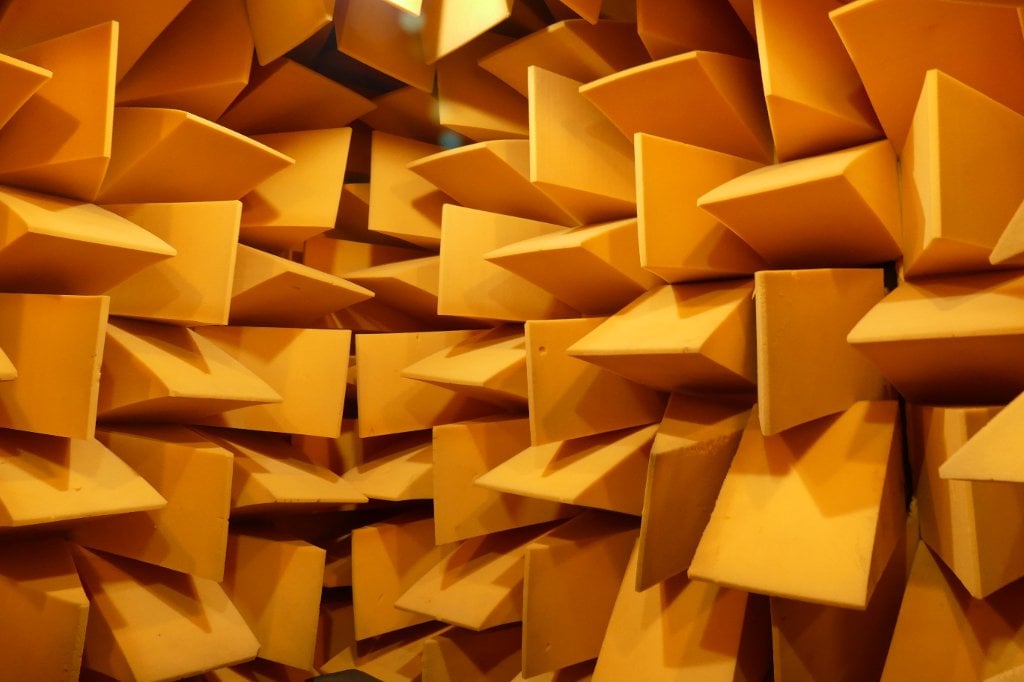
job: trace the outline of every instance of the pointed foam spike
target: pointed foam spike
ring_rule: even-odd
[[[843,5],[839,0],[817,0],[794,5],[778,0],[757,0],[754,4],[761,69],[770,122],[778,159],[784,161],[860,144],[883,137],[883,133],[849,55],[829,19],[829,12]],[[819,87],[822,82],[830,83],[828,88]]]
[[[563,524],[531,545],[526,552],[523,615],[523,677],[550,672],[597,657],[605,634],[619,587],[637,536],[635,520],[594,512],[586,512]],[[566,604],[574,604],[575,608],[566,608]]]
[[[295,164],[268,178],[243,198],[240,238],[244,243],[270,250],[284,250],[300,246],[306,239],[331,229],[335,223],[340,200],[351,135],[350,127],[259,135],[252,138],[296,160]]]
[[[1005,227],[988,258],[992,264],[1019,266],[1024,265],[1024,201],[1022,201]]]
[[[324,549],[298,540],[236,533],[231,533],[228,538],[227,559],[223,588],[259,642],[259,654],[261,658],[305,669],[312,667],[325,555]]]
[[[0,127],[6,124],[17,111],[47,82],[53,77],[53,71],[6,55],[0,55],[0,73],[3,77],[3,84],[0,89]]]
[[[675,576],[642,591],[635,589],[638,558],[635,549],[629,560],[612,612],[593,676],[594,682],[610,682],[623,679],[642,679],[660,682],[705,676],[711,679],[764,679],[770,667],[771,649],[767,600],[762,597],[700,581],[689,581],[685,575]]]
[[[526,552],[530,544],[550,530],[549,524],[511,530],[466,540],[456,545],[444,545],[441,559],[398,598],[394,606],[473,630],[482,630],[508,623],[519,622],[522,616],[523,572]]]
[[[447,198],[429,182],[407,168],[407,164],[440,151],[439,146],[374,130],[371,145],[371,173],[368,228],[427,248],[436,248],[440,242],[441,210]]]
[[[491,140],[439,152],[419,159],[408,164],[408,168],[424,178],[467,208],[567,226],[577,226],[577,221],[529,180],[530,166],[529,140]]]
[[[435,538],[439,544],[554,520],[572,514],[572,507],[553,502],[503,493],[473,485],[475,480],[530,446],[529,421],[524,418],[492,418],[439,426],[433,429],[433,481]]]
[[[259,63],[265,65],[281,57],[331,23],[333,19],[334,3],[323,0],[304,0],[283,5],[272,0],[245,0],[249,23]]]
[[[337,50],[385,74],[425,92],[430,92],[434,83],[435,69],[432,63],[425,63],[423,42],[419,31],[409,32],[402,26],[409,23],[402,10],[387,3],[376,0],[348,0],[335,8],[334,19],[336,32]]]
[[[486,33],[440,62],[437,67],[438,87],[438,118],[441,125],[472,140],[505,140],[509,138],[525,138],[528,134],[528,107],[526,99],[478,65],[479,59],[509,43],[511,39],[495,33]]]
[[[647,50],[655,61],[698,49],[742,57],[755,57],[756,49],[750,35],[737,15],[726,3],[703,0],[685,3],[665,3],[658,0],[640,0],[636,3],[637,19],[637,31]]]
[[[917,284],[904,282],[866,314],[851,330],[847,340],[869,358],[904,397],[913,402],[936,404],[995,404],[1008,402],[1024,390],[1024,359],[1018,351],[1024,328],[1020,321],[1024,312],[1024,276],[1010,274],[987,274],[935,279]]]
[[[425,641],[422,650],[423,679],[430,680],[455,679],[476,680],[483,682],[500,682],[514,679],[521,670],[521,647],[522,631],[517,624],[482,632],[473,632],[455,628]]]
[[[1024,584],[1019,582],[984,600],[971,599],[954,576],[944,569],[922,541],[918,546],[881,679],[885,682],[922,678],[1004,680],[1008,682],[1024,672]]]
[[[770,264],[777,267],[807,267],[872,265],[897,258],[900,253],[898,242],[900,215],[896,158],[890,145],[885,140],[853,148],[758,169],[729,181],[703,195],[697,204],[723,222]],[[831,229],[821,230],[821,224],[828,224]]]
[[[774,436],[763,436],[755,412],[751,417],[689,569],[689,576],[772,595],[863,610],[894,548],[904,516],[902,474],[897,455],[899,448],[898,407],[895,401],[860,401],[838,416],[819,419]]]
[[[58,537],[4,542],[0,566],[0,598],[4,605],[5,617],[0,627],[5,646],[0,649],[0,664],[5,674],[17,679],[42,679],[67,682],[79,679],[89,608],[89,601],[79,579],[66,542]]]
[[[750,274],[765,267],[764,260],[734,233],[696,205],[700,196],[727,181],[761,166],[758,162],[639,132],[635,137],[638,226],[641,265],[668,282],[725,278]]]
[[[362,334],[356,336],[356,357],[359,380],[358,400],[359,434],[363,437],[428,429],[436,425],[469,419],[493,413],[495,407],[466,397],[452,390],[401,376],[402,370],[417,361],[461,341],[471,338],[475,332],[465,331],[398,333],[370,335]]]
[[[1021,471],[1019,453],[1021,445],[1024,441],[1024,419],[1024,394],[1021,394],[996,414],[992,415],[990,421],[982,426],[962,445],[950,453],[946,460],[939,468],[939,475],[944,479],[979,481],[1000,481],[1018,483],[1024,482],[1024,472]]]
[[[622,218],[636,214],[633,148],[596,107],[579,94],[580,82],[536,66],[529,66],[530,180],[580,223],[586,224]]]
[[[423,58],[426,63],[431,64],[455,51],[511,16],[513,0],[448,0],[442,3],[428,3],[422,12],[423,23],[422,28]]]
[[[417,249],[360,242],[326,236],[315,236],[307,240],[303,245],[303,264],[339,277],[346,277],[350,272],[381,265],[422,257],[424,252]]]
[[[424,644],[438,634],[453,629],[448,626],[432,622],[394,633],[371,639],[356,646],[354,638],[347,646],[320,667],[321,674],[328,674],[356,670],[381,679],[411,682],[422,679],[422,656]]]
[[[970,481],[948,480],[940,477],[940,467],[1000,410],[996,407],[980,408],[949,408],[910,406],[908,427],[912,458],[920,467],[920,478],[916,490],[920,515],[921,537],[946,564],[972,596],[980,599],[1024,576],[1024,550],[1016,540],[1024,530],[1021,516],[1024,511],[1024,490],[1019,484],[996,481]]]
[[[232,483],[232,514],[297,509],[335,508],[341,504],[367,502],[366,498],[345,481],[325,468],[310,463],[301,453],[276,436],[233,430],[214,430],[205,429],[197,431],[200,435],[218,446],[230,451],[234,456],[234,469]]]
[[[392,520],[358,528],[352,532],[352,580],[356,639],[364,640],[432,620],[427,616],[395,608],[393,603],[442,559],[453,546],[435,545],[432,519],[404,516]]]
[[[649,57],[637,35],[635,24],[615,21],[602,21],[594,26],[578,18],[553,24],[535,32],[481,59],[479,64],[525,97],[528,93],[527,67],[533,65],[577,81],[586,82],[648,61]]]
[[[110,420],[141,419],[166,421],[193,418],[244,405],[282,401],[281,395],[256,374],[217,345],[191,330],[148,322],[121,319],[108,325],[97,408],[101,418]]]
[[[730,392],[752,390],[757,377],[755,345],[754,304],[751,298],[752,288],[749,279],[725,282],[699,283],[660,286],[646,293],[604,321],[568,348],[568,354],[655,389],[666,391],[685,389]]]
[[[337,437],[341,428],[341,417],[344,403],[351,337],[350,330],[251,327],[208,326],[198,328],[195,333],[212,342],[264,381],[281,396],[280,402],[229,409],[193,422],[233,428],[317,436]]]
[[[7,290],[78,294],[98,294],[145,268],[167,260],[175,255],[176,249],[158,236],[123,218],[95,205],[11,188],[0,188],[0,209],[7,227],[0,242],[0,288]]]
[[[292,60],[286,58],[274,61],[265,68],[254,70],[248,87],[217,121],[222,125],[245,134],[271,133],[292,130],[310,130],[343,127],[372,110],[374,106],[372,102],[354,91]],[[276,3],[260,2],[268,7],[277,8]]]
[[[247,84],[252,61],[253,39],[250,33],[245,0],[192,0],[160,35],[124,77],[119,80],[116,93],[116,104],[182,109],[212,121],[220,116]]]
[[[772,161],[772,140],[756,63],[748,59],[712,52],[694,51],[631,68],[583,85],[579,93],[595,106],[630,140],[636,132],[648,133],[765,163]],[[687,116],[680,116],[679,111],[687,111]]]
[[[15,0],[9,3],[0,22],[0,49],[7,52],[113,20],[120,24],[115,78],[120,79],[134,64],[154,40],[187,4],[189,0],[159,0],[142,6],[132,0],[103,0],[69,6],[61,0]]]
[[[115,430],[99,430],[97,438],[156,489],[167,501],[167,506],[156,510],[117,515],[76,524],[72,531],[72,539],[78,544],[217,581],[223,578],[231,491],[232,457],[231,453],[199,437],[193,432],[182,427],[133,427]]]
[[[640,266],[637,225],[635,218],[580,228],[569,228],[516,242],[488,252],[484,255],[486,259],[543,288],[560,300],[586,314],[609,313],[624,305],[660,282],[659,278]]]
[[[521,327],[499,327],[482,331],[472,337],[420,360],[402,370],[402,376],[446,387],[474,398],[513,410],[526,408],[527,402],[527,388],[525,339]]]
[[[105,209],[138,225],[165,242],[178,252],[175,256],[147,266],[107,290],[112,314],[183,325],[227,324],[231,290],[234,273],[241,207],[238,201],[202,202],[106,205]]]
[[[439,256],[431,255],[372,266],[347,273],[346,279],[373,293],[375,301],[385,304],[414,316],[428,319],[438,314],[438,293],[441,262]]]
[[[642,591],[671,577],[685,572],[706,526],[718,494],[749,417],[749,404],[744,400],[673,394],[651,446],[642,513],[636,573],[636,590]]]
[[[571,317],[577,316],[576,311],[533,282],[487,259],[487,255],[495,250],[537,237],[559,233],[561,226],[446,204],[443,211],[437,310],[441,314],[518,321]]]
[[[658,426],[652,425],[528,447],[475,480],[477,485],[502,492],[640,516],[642,510],[644,482],[648,466],[648,456]]]
[[[0,440],[0,472],[0,493],[4,501],[0,514],[0,526],[18,527],[160,508],[166,506],[166,500],[145,480],[96,440],[80,440],[9,431]]]
[[[90,596],[90,626],[86,635],[84,667],[120,679],[172,679],[196,674],[208,669],[240,662],[255,657],[259,643],[221,586],[213,581],[127,559],[98,554],[82,547],[74,547],[74,558],[81,579]]]
[[[911,277],[988,269],[992,250],[1020,204],[1021,195],[1016,187],[1007,186],[1004,179],[1024,174],[1024,116],[938,70],[930,70],[925,77],[924,84],[902,152],[903,247],[906,276]],[[952,126],[942,123],[951,120],[965,121],[963,125]],[[965,174],[969,174],[973,181],[964,182]]]
[[[1024,60],[1024,40],[1014,8],[978,5],[947,0],[912,0],[861,0],[831,11],[830,17],[856,68],[887,137],[895,149],[902,148],[910,127],[915,105],[927,70],[937,68],[1018,111],[1024,112],[1024,72],[1001,73],[1006,65]]]
[[[114,132],[109,166],[97,199],[104,203],[238,200],[269,177],[294,163],[291,158],[228,129],[184,111],[173,109],[134,107],[116,107],[114,114]]]
[[[586,318],[578,320],[531,321],[526,323],[528,396],[532,444],[538,445],[657,422],[662,418],[666,397],[662,394],[616,375],[588,362],[569,356],[567,349],[603,322],[603,318]]]
[[[343,478],[362,494],[371,499],[394,501],[406,501],[422,499],[432,499],[434,495],[433,474],[433,451],[428,432],[421,437],[419,433],[411,440],[405,440],[369,456],[362,456],[357,464],[344,472]]]
[[[773,597],[770,602],[775,679],[832,680],[852,682],[857,680],[878,679],[883,669],[911,565],[918,543],[917,518],[912,515],[908,518],[906,531],[894,551],[865,610],[857,610]]]
[[[61,296],[22,294],[0,294],[0,346],[17,369],[18,379],[0,383],[0,427],[74,438],[92,439],[95,428],[100,370],[108,313],[108,298],[100,296]],[[54,333],[54,322],[59,320],[60,332]]]
[[[106,22],[15,51],[12,56],[50,71],[54,76],[41,85],[34,95],[19,108],[0,131],[0,182],[82,199],[91,199],[99,188],[111,157],[114,80],[113,67],[116,59],[118,39],[118,23]]]
[[[325,315],[372,297],[371,291],[348,281],[262,251],[238,244],[229,319],[232,324],[266,324],[286,326],[301,326]]]
[[[858,400],[885,399],[887,392],[885,381],[874,365],[847,342],[847,336],[855,324],[886,295],[882,269],[820,269],[814,270],[765,271],[756,273],[754,294],[756,310],[758,418],[764,434],[774,434],[823,416],[844,410]]]

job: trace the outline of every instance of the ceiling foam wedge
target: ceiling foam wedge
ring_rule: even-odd
[[[480,632],[455,628],[424,641],[422,649],[423,676],[427,679],[442,679],[449,675],[454,679],[471,679],[483,682],[500,682],[504,680],[514,680],[521,670],[520,644],[522,637],[522,628],[516,624]]]
[[[3,84],[0,88],[0,119],[0,127],[6,124],[17,111],[48,81],[54,76],[52,71],[6,55],[0,55],[0,73],[3,77]]]
[[[422,36],[425,63],[431,64],[464,46],[511,16],[513,4],[513,0],[446,0],[426,2],[421,15],[423,19]]]
[[[756,47],[743,23],[731,7],[724,3],[713,0],[700,0],[684,3],[665,3],[658,0],[640,0],[636,3],[637,19],[637,30],[648,52],[656,60],[695,50],[704,50],[746,57],[755,57]]]
[[[1021,418],[1024,413],[1024,393],[990,417],[990,421],[982,426],[964,443],[951,453],[939,468],[939,473],[943,479],[979,481],[998,481],[1018,483],[1024,482],[1024,472],[1020,471],[1018,453],[1010,445],[1024,443]]]
[[[426,62],[426,50],[420,33],[407,31],[402,26],[409,24],[409,14],[392,4],[378,0],[341,0],[335,6],[334,18],[336,30],[337,50],[385,74],[425,92],[431,92],[436,74],[434,65]]]
[[[272,0],[245,0],[245,6],[258,60],[261,65],[266,65],[281,57],[333,22],[334,2],[329,0],[302,0],[283,5]]]

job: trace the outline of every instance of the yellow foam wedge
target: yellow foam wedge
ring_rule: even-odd
[[[600,649],[625,570],[637,536],[636,521],[597,512],[587,512],[563,524],[531,545],[526,552],[523,617],[522,663],[524,677],[550,672],[596,658]]]
[[[916,283],[904,282],[869,311],[850,331],[848,341],[867,356],[904,397],[913,402],[937,404],[1001,404],[1013,399],[1024,389],[1024,363],[1016,350],[1024,330],[1016,310],[1024,311],[1024,276],[990,274],[940,278]]]
[[[4,501],[0,514],[0,527],[21,527],[115,514],[162,508],[168,503],[147,481],[95,439],[82,440],[7,431],[0,440],[0,494]]]
[[[638,230],[641,265],[667,282],[713,279],[749,275],[765,266],[763,259],[734,233],[696,204],[702,195],[729,180],[760,167],[759,163],[727,154],[639,132],[635,137]]]
[[[335,5],[334,13],[337,47],[339,51],[375,69],[425,92],[430,92],[434,83],[435,67],[425,62],[425,48],[419,32],[409,32],[403,28],[404,10],[381,0],[343,0]]]
[[[896,457],[899,448],[898,407],[895,401],[862,401],[837,416],[826,417],[772,436],[764,436],[753,414],[723,484],[713,512],[690,565],[688,576],[761,593],[850,608],[865,608],[897,542],[904,519],[902,471]]]
[[[105,209],[126,219],[147,230],[176,250],[176,255],[143,268],[107,290],[112,314],[181,325],[226,324],[228,320],[232,282],[234,274],[241,207],[237,201],[202,202],[105,205]]]
[[[268,178],[242,199],[243,208],[240,235],[241,242],[270,250],[283,250],[300,246],[306,239],[331,229],[335,223],[340,201],[351,135],[350,127],[257,135],[254,139],[294,159],[295,164]]]
[[[12,188],[0,188],[0,212],[7,227],[0,241],[0,288],[6,291],[76,294],[99,294],[147,267],[167,262],[177,250],[159,236],[120,216],[94,205]]]
[[[211,326],[197,329],[195,333],[214,343],[268,384],[281,398],[280,402],[230,409],[200,421],[215,426],[316,436],[337,437],[341,429],[341,418],[346,389],[351,332],[347,330]]]
[[[386,133],[374,131],[371,145],[371,174],[368,227],[372,230],[407,241],[426,248],[436,248],[440,243],[441,209],[447,198],[429,182],[407,168],[409,163],[438,152],[440,148],[434,145]]]
[[[118,679],[174,679],[251,659],[257,654],[259,643],[222,587],[214,581],[123,558],[100,554],[77,546],[73,555],[80,577],[90,597],[90,619],[85,644],[84,667]]]
[[[78,575],[66,542],[58,537],[3,543],[3,557],[0,561],[0,598],[4,603],[7,617],[1,631],[6,645],[0,655],[0,664],[5,673],[20,679],[45,679],[57,682],[72,682],[79,679],[89,608],[89,602]]]
[[[192,0],[185,8],[157,38],[135,64],[117,83],[116,104],[182,109],[207,119],[217,119],[247,84],[252,60],[253,42],[246,10],[246,0]]]
[[[657,60],[698,49],[752,58],[756,49],[749,33],[735,12],[725,3],[703,0],[687,3],[665,3],[660,0],[638,0],[636,4],[637,22],[637,32],[653,59]]]
[[[633,150],[631,145],[598,109],[579,93],[580,82],[536,66],[529,66],[530,180],[580,223],[586,224],[628,217],[636,212]]]
[[[394,602],[439,562],[450,548],[444,545],[434,546],[433,521],[429,518],[400,517],[395,519],[355,529],[352,534],[352,560],[353,598],[356,640],[364,640],[429,621],[431,617],[395,608]]]
[[[608,318],[568,348],[567,353],[641,384],[661,391],[673,391],[682,389],[727,392],[752,391],[757,375],[755,358],[754,309],[750,279],[723,282],[664,285],[653,289]]]
[[[937,70],[930,70],[927,74],[900,157],[902,162],[903,245],[905,273],[908,278],[989,269],[991,252],[1019,206],[1021,196],[1005,184],[1005,178],[1024,174],[1024,165],[1019,158],[1024,152],[1024,116],[965,84]],[[962,120],[964,125],[952,126],[939,124],[951,120]],[[964,182],[964,174],[969,174],[973,181]]]
[[[999,481],[961,481],[941,478],[940,469],[953,453],[989,422],[1000,411],[997,407],[953,408],[910,406],[908,410],[908,425],[911,460],[920,465],[920,478],[916,489],[922,538],[975,599],[983,598],[1024,576],[1024,550],[1019,549],[1015,540],[1024,529],[1018,520],[1024,508],[1024,491],[1019,484]]]
[[[290,59],[284,58],[275,61],[264,69],[254,70],[249,85],[218,120],[219,124],[247,135],[300,130],[311,130],[343,127],[375,108],[371,101],[348,88]],[[262,3],[272,8],[277,7],[272,3]]]
[[[346,280],[239,243],[237,250],[229,318],[231,324],[267,324],[285,326],[302,326],[330,313],[371,298],[374,292]]]
[[[883,133],[849,55],[829,19],[829,12],[843,6],[839,0],[815,0],[794,5],[780,0],[755,0],[754,6],[761,71],[770,122],[778,159],[785,161],[857,145],[884,137]],[[828,88],[819,87],[822,82],[830,83]]]
[[[116,107],[114,114],[114,130],[109,167],[97,196],[102,203],[125,203],[232,200],[239,199],[269,177],[294,163],[293,159],[226,128],[184,111],[175,109],[135,107]]]
[[[711,52],[693,51],[634,67],[586,84],[580,88],[580,94],[598,108],[630,140],[636,132],[643,132],[765,163],[772,161],[772,141],[757,64],[749,59]],[[680,116],[679,111],[687,111],[687,116]]]
[[[259,657],[303,669],[312,668],[325,556],[325,550],[302,541],[232,532],[228,539],[227,561],[223,588],[259,642]]]
[[[891,146],[885,140],[845,150],[757,169],[728,181],[704,194],[697,204],[727,226],[771,265],[777,267],[841,267],[874,265],[897,258],[900,254],[899,240],[900,220],[899,185],[896,172],[896,158]]]
[[[945,462],[940,465],[939,472],[942,478],[947,479],[978,481],[1002,481],[1018,483],[1024,482],[1024,475],[1020,472],[1015,450],[1007,445],[1022,442],[1021,417],[1024,410],[1024,397],[1019,396],[990,418],[989,422],[981,426],[966,442],[949,454]]]
[[[446,204],[443,210],[437,305],[438,314],[518,321],[571,317],[577,312],[541,286],[490,260],[487,256],[498,249],[531,239],[560,232],[563,228],[557,225]]]
[[[554,520],[572,514],[572,507],[554,502],[504,493],[474,485],[475,480],[530,446],[529,423],[527,419],[497,417],[438,426],[433,429],[433,472],[434,524],[436,541],[440,544]]]
[[[434,464],[429,432],[417,432],[408,438],[372,454],[360,455],[355,465],[347,469],[343,475],[343,479],[368,498],[392,501],[402,501],[432,499],[434,495],[433,474]]]
[[[586,227],[565,229],[515,242],[483,254],[485,259],[541,287],[560,300],[586,314],[610,313],[660,283],[660,278],[642,267],[639,258],[637,224],[635,218]]]
[[[474,632],[456,628],[426,640],[422,646],[423,680],[442,680],[471,679],[483,682],[497,682],[514,679],[521,670],[521,657],[519,649],[522,633],[517,624],[481,632]]]
[[[249,24],[259,62],[265,65],[288,53],[291,49],[299,45],[322,29],[330,25],[333,19],[334,3],[323,0],[304,0],[284,6],[271,0],[245,0]]]
[[[438,152],[409,163],[408,168],[424,178],[467,208],[557,224],[563,226],[576,226],[578,222],[546,194],[530,182],[530,142],[526,140],[491,140]]]
[[[48,81],[53,77],[53,72],[40,66],[5,55],[0,55],[0,71],[5,79],[0,91],[0,127],[6,124],[17,111]]]
[[[674,394],[670,400],[651,446],[642,511],[636,572],[636,590],[642,591],[671,577],[686,572],[709,518],[719,491],[749,418],[750,406],[746,400]]]
[[[167,506],[156,510],[117,515],[76,525],[72,532],[74,541],[78,544],[217,581],[223,578],[233,464],[231,453],[201,438],[185,427],[130,427],[123,430],[99,430],[98,439],[148,482],[167,500]]]
[[[509,17],[512,12],[513,0],[446,0],[446,2],[428,2],[422,12],[423,21],[422,32],[424,59],[428,64],[433,63],[472,41]]]
[[[95,431],[101,360],[103,356],[109,304],[109,299],[103,296],[68,296],[17,294],[0,294],[0,346],[17,371],[17,380],[0,382],[0,427],[73,438],[91,438]],[[60,333],[54,333],[54,320],[60,320]]]
[[[577,320],[530,321],[526,323],[528,399],[532,444],[538,445],[657,422],[661,420],[666,400],[664,394],[626,379],[591,363],[571,356],[568,349],[603,322],[603,318],[586,318]]]
[[[657,427],[652,425],[528,447],[478,478],[476,484],[495,491],[640,516],[642,510],[648,458]]]
[[[844,410],[858,400],[873,400],[887,397],[886,383],[876,367],[847,341],[848,334],[864,315],[885,296],[884,273],[879,269],[821,269],[813,270],[762,271],[755,275],[755,297],[757,340],[757,381],[759,420],[764,434],[774,434],[823,416]]]

